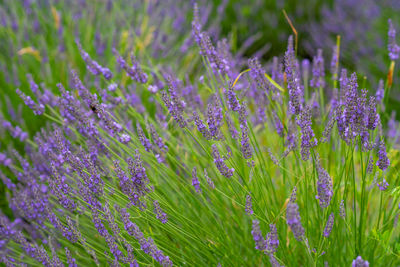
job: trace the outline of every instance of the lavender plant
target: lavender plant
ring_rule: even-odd
[[[318,51],[312,62],[302,61],[297,56],[293,38],[289,37],[283,65],[276,60],[266,69],[257,58],[249,58],[247,66],[242,66],[243,58],[234,58],[226,42],[215,40],[201,20],[208,10],[195,5],[190,40],[169,65],[157,56],[158,47],[166,43],[155,38],[150,48],[141,49],[145,40],[137,33],[136,49],[125,48],[126,39],[116,39],[114,47],[103,46],[100,37],[96,37],[98,49],[95,53],[88,52],[83,42],[77,41],[73,46],[84,67],[68,66],[67,78],[56,80],[48,85],[59,90],[52,94],[39,84],[46,76],[27,76],[29,87],[14,88],[23,102],[37,118],[46,120],[43,127],[32,135],[29,121],[20,121],[18,115],[8,120],[9,114],[1,115],[0,178],[4,186],[11,216],[2,211],[0,215],[0,261],[7,266],[174,266],[370,266],[382,265],[395,266],[400,264],[399,230],[397,224],[400,204],[397,123],[393,120],[389,122],[390,133],[386,134],[386,114],[383,109],[392,81],[389,75],[379,102],[375,97],[375,91],[365,87],[355,72],[350,75],[340,64],[340,45],[333,50],[330,72],[325,67],[322,52]],[[185,64],[185,52],[203,65],[194,66],[191,72]],[[392,56],[398,49],[391,24],[389,51]],[[389,69],[393,71],[397,58],[393,57]],[[99,60],[108,53],[112,60]]]

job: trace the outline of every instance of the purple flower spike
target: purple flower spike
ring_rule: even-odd
[[[9,132],[13,138],[17,138],[21,141],[25,141],[28,137],[28,133],[24,132],[19,126],[13,127],[11,123],[9,121],[3,120],[2,124],[3,128],[9,131]]]
[[[270,88],[269,83],[269,82],[265,76],[265,72],[262,68],[257,58],[256,59],[255,57],[248,60],[248,64],[250,68],[250,75],[257,85],[258,88],[263,91],[268,92]]]
[[[150,141],[145,135],[139,123],[137,123],[137,131],[140,143],[141,143],[147,152],[150,152],[152,149],[152,143],[151,145]]]
[[[185,128],[187,124],[187,123],[184,117],[184,110],[182,105],[174,91],[170,90],[175,88],[171,87],[173,86],[169,87],[171,96],[170,97],[166,91],[161,91],[161,93],[162,99],[166,107],[171,115],[181,128]]]
[[[192,171],[192,184],[195,189],[195,191],[199,194],[201,194],[202,193],[199,180],[197,176],[197,170],[195,166]]]
[[[296,240],[301,241],[304,237],[305,230],[304,229],[301,223],[301,218],[299,212],[299,208],[297,204],[293,202],[289,202],[287,206],[286,215],[287,223],[291,229],[293,233]]]
[[[373,130],[378,126],[378,123],[380,119],[378,112],[377,114],[376,105],[376,101],[374,96],[371,96],[368,103],[367,110],[367,119],[368,117],[367,127],[368,129]]]
[[[320,88],[318,87],[323,87],[325,86],[324,75],[325,77],[324,66],[324,60],[322,54],[322,49],[318,49],[318,53],[316,57],[314,57],[313,62],[312,74],[313,76],[311,80],[310,81],[310,86],[313,87]]]
[[[206,169],[204,169],[204,175],[208,184],[211,189],[215,189],[215,185],[212,179],[209,177]]]
[[[156,218],[162,222],[164,224],[168,221],[168,217],[166,213],[162,210],[158,201],[156,199],[153,203],[154,209],[155,215],[156,213]]]
[[[384,177],[381,183],[377,183],[378,188],[382,191],[388,190],[386,189],[389,187],[389,183],[387,182],[385,178]]]
[[[253,154],[251,144],[250,146],[250,141],[248,135],[248,130],[247,128],[243,128],[242,130],[241,141],[241,149],[243,157],[243,158],[248,159],[250,159],[251,158]]]
[[[294,51],[293,46],[293,38],[294,37],[290,36],[288,42],[288,47],[285,53],[285,71],[287,80],[287,84],[289,95],[289,108],[291,113],[297,115],[299,114],[302,108],[302,90],[300,84],[300,80],[296,71],[296,60]]]
[[[207,123],[209,127],[209,132],[211,136],[214,140],[218,140],[221,139],[221,133],[220,129],[222,125],[222,121],[223,117],[222,113],[222,109],[220,106],[218,98],[214,98],[207,108]]]
[[[91,59],[91,58],[88,53],[83,50],[82,46],[78,40],[76,40],[76,43],[77,45],[82,58],[85,62],[88,70],[94,75],[96,76],[99,75],[103,75],[103,77],[107,80],[108,80],[112,79],[113,75],[111,71],[107,68],[103,67],[95,61]]]
[[[270,224],[270,231],[266,236],[266,251],[268,254],[272,254],[275,253],[279,245],[279,241],[277,231],[275,224]]]
[[[331,213],[326,224],[323,235],[327,238],[328,238],[332,230],[334,222],[334,215],[335,214]]]
[[[319,166],[318,169],[318,175],[317,188],[318,194],[316,197],[319,201],[321,208],[325,208],[329,206],[331,199],[333,195],[333,189],[332,180],[326,170],[321,167],[323,166]]]
[[[16,92],[22,99],[27,106],[31,109],[32,109],[34,114],[37,115],[42,115],[44,112],[45,108],[43,104],[37,104],[33,101],[31,97],[26,95],[19,89],[17,89]]]
[[[253,220],[252,229],[251,234],[252,232],[253,238],[254,239],[256,246],[254,247],[258,250],[264,251],[266,248],[266,242],[263,237],[258,220]]]
[[[224,57],[224,56],[219,53],[212,43],[210,37],[207,32],[201,32],[201,25],[199,20],[199,16],[198,7],[195,3],[194,10],[194,18],[192,22],[192,34],[196,42],[200,48],[200,54],[208,59],[210,65],[215,72],[220,73],[224,76],[228,72],[230,68],[229,67],[228,62]]]
[[[232,88],[229,88],[226,94],[227,94],[228,107],[233,111],[239,111],[240,107],[240,105],[236,97],[236,95]]]
[[[197,112],[193,112],[193,116],[195,124],[197,128],[202,135],[206,140],[210,140],[211,139],[211,135],[207,127],[204,123],[199,116]]]
[[[354,261],[353,259],[352,266],[353,267],[369,267],[369,262],[365,260],[363,260],[361,256],[358,256]]]
[[[216,164],[217,168],[221,174],[222,175],[228,178],[230,178],[233,174],[234,170],[232,167],[231,169],[225,164],[224,160],[221,156],[216,144],[213,144],[212,147],[212,154],[214,158],[214,163]]]
[[[151,256],[164,267],[174,266],[169,257],[164,255],[162,251],[158,249],[154,242],[151,238],[146,239],[143,233],[138,226],[130,221],[130,214],[124,209],[119,208],[121,207],[116,206],[117,211],[119,212],[122,220],[124,224],[125,230],[138,241],[143,252]]]
[[[400,47],[396,42],[396,31],[392,23],[391,19],[389,19],[388,22],[389,26],[388,35],[388,46],[389,56],[392,61],[399,59]]]
[[[132,53],[131,56],[132,66],[128,66],[128,65],[123,57],[114,49],[113,51],[117,58],[117,62],[121,68],[125,70],[129,77],[133,80],[139,83],[145,84],[148,80],[148,74],[144,73],[142,69],[139,65],[139,63],[136,59]]]
[[[384,96],[384,83],[383,79],[380,79],[379,82],[375,97],[376,97],[376,101],[379,103],[383,100]]]
[[[386,153],[386,149],[385,144],[383,140],[381,140],[379,144],[378,155],[379,158],[378,159],[376,163],[376,164],[380,169],[384,171],[385,170],[389,167],[390,163],[390,162],[388,158]]]
[[[166,152],[168,151],[168,147],[166,146],[164,141],[159,135],[154,127],[154,125],[150,124],[149,126],[149,130],[152,140],[157,146],[161,151]]]
[[[77,267],[76,260],[73,258],[72,257],[68,248],[66,246],[65,249],[67,260],[67,262],[69,267]]]
[[[128,134],[121,134],[118,139],[119,139],[120,142],[124,144],[126,144],[130,142],[131,138]]]
[[[245,210],[248,215],[251,215],[255,212],[253,212],[252,203],[252,199],[249,193],[247,196],[246,194],[246,201]]]
[[[302,136],[301,137],[301,155],[303,160],[308,160],[310,155],[310,150],[311,148],[316,146],[317,144],[317,140],[311,127],[311,112],[310,108],[307,106],[300,112],[300,116],[296,118],[297,122],[301,129]]]

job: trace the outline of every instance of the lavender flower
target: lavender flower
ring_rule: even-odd
[[[44,112],[45,108],[43,104],[37,104],[33,101],[31,97],[26,95],[19,89],[17,89],[16,92],[22,99],[27,106],[31,109],[32,109],[34,114],[37,115],[42,115]]]
[[[76,209],[76,204],[71,195],[73,194],[73,193],[71,188],[65,180],[65,176],[61,177],[60,176],[54,163],[52,161],[50,164],[54,179],[49,180],[49,185],[51,189],[53,194],[57,197],[59,202],[64,208],[68,210],[73,211]]]
[[[254,57],[248,60],[248,64],[250,68],[250,75],[255,82],[256,82],[257,86],[261,91],[268,92],[269,90],[269,82],[265,76],[265,72],[262,68],[257,58]]]
[[[119,139],[120,142],[124,144],[126,144],[130,142],[131,141],[131,137],[127,134],[121,134],[118,139]]]
[[[369,100],[368,106],[367,109],[367,115],[368,121],[366,127],[371,130],[373,130],[377,127],[378,123],[379,119],[380,121],[379,115],[376,110],[376,102],[375,97],[371,96]]]
[[[299,117],[297,119],[297,124],[300,126],[302,135],[301,138],[301,155],[303,160],[308,160],[310,155],[310,150],[311,148],[316,146],[317,145],[317,141],[315,137],[314,133],[311,127],[311,112],[310,108],[307,106],[302,109],[302,110]]]
[[[219,72],[224,75],[229,71],[229,67],[227,63],[228,62],[223,56],[218,53],[211,41],[210,37],[207,32],[201,32],[201,25],[199,19],[198,8],[196,3],[194,9],[194,18],[192,22],[192,34],[196,42],[200,48],[200,54],[208,59],[213,70]]]
[[[241,143],[241,149],[243,157],[243,158],[248,159],[250,159],[251,158],[253,154],[251,144],[250,146],[250,141],[248,135],[248,129],[246,128],[242,128]]]
[[[92,60],[88,53],[83,50],[82,46],[78,40],[76,40],[76,43],[78,47],[80,53],[83,60],[85,61],[87,69],[94,75],[103,75],[106,80],[108,80],[112,79],[113,75],[111,71],[107,68],[103,67],[96,62],[97,61]]]
[[[383,140],[381,140],[379,144],[378,153],[378,157],[379,157],[376,163],[377,166],[383,171],[387,169],[390,163],[390,162],[386,154],[386,149],[385,144]]]
[[[227,90],[226,96],[227,94],[227,100],[229,109],[231,109],[233,111],[239,111],[240,107],[240,105],[236,97],[236,95],[232,87]]]
[[[296,240],[301,241],[304,237],[304,233],[305,231],[302,225],[300,220],[301,220],[299,212],[299,208],[297,204],[293,202],[289,202],[287,206],[286,213],[286,217],[287,223],[291,229],[293,233]]]
[[[392,23],[391,19],[389,19],[388,22],[389,26],[388,35],[388,48],[390,60],[392,60],[393,61],[399,59],[400,47],[396,42],[396,31]]]
[[[252,203],[252,199],[249,193],[248,195],[247,193],[246,198],[246,203],[245,210],[248,215],[252,215],[254,212],[253,213]]]
[[[121,55],[119,55],[117,51],[114,49],[113,51],[117,58],[117,62],[121,68],[125,70],[129,77],[133,80],[139,83],[145,84],[148,80],[148,74],[144,73],[134,55],[132,54],[131,53],[131,58],[132,66],[128,66],[128,65]]]
[[[197,128],[202,135],[206,140],[210,140],[211,139],[211,135],[207,127],[200,118],[197,112],[193,112],[194,121]]]
[[[107,88],[109,90],[107,91],[113,92],[117,90],[118,86],[116,83],[112,83],[110,84],[109,84]]]
[[[363,260],[361,256],[358,256],[354,261],[353,259],[352,266],[353,267],[369,267],[369,262],[365,260]]]
[[[266,248],[266,242],[264,239],[260,229],[259,222],[258,220],[253,220],[252,226],[252,230],[251,232],[256,245],[255,248],[258,250],[264,251]]]
[[[117,206],[117,210],[120,214],[122,220],[124,224],[125,230],[138,241],[142,249],[146,254],[150,255],[158,262],[164,267],[168,266],[172,266],[173,264],[169,257],[164,255],[162,251],[158,249],[154,242],[151,238],[146,239],[140,229],[137,225],[131,222],[129,218],[130,216],[126,209],[122,209]]]
[[[166,152],[168,151],[168,147],[165,145],[164,141],[159,135],[152,124],[151,124],[147,127],[149,127],[149,131],[153,142],[154,142],[161,151]]]
[[[128,166],[130,177],[127,176],[120,166],[118,161],[114,161],[114,165],[116,174],[119,179],[119,183],[121,190],[124,194],[128,196],[132,204],[141,208],[145,206],[142,199],[145,195],[151,191],[151,189],[148,185],[149,181],[146,174],[145,169],[142,164],[139,153],[136,150],[135,160],[128,158]]]
[[[27,76],[29,84],[31,91],[35,94],[37,94],[39,90],[39,86],[37,85],[33,79],[32,75],[31,74],[27,74]]]
[[[373,163],[374,161],[372,156],[371,156],[368,161],[368,164],[366,169],[366,173],[368,174],[373,172]]]
[[[137,123],[137,131],[140,143],[141,143],[147,152],[150,152],[152,150],[152,146],[149,139],[146,137],[139,123]]]
[[[215,189],[215,185],[212,179],[209,177],[207,172],[205,168],[204,170],[204,174],[207,182],[211,189]]]
[[[240,127],[241,129],[245,128],[247,129],[248,127],[247,122],[247,118],[246,118],[248,114],[247,110],[246,103],[244,103],[240,106],[239,113],[239,121]]]
[[[377,183],[378,188],[382,191],[388,190],[386,189],[389,187],[389,183],[387,182],[385,178],[384,177],[381,183]]]
[[[328,238],[332,230],[334,222],[334,213],[331,213],[329,216],[328,220],[325,227],[323,235],[327,238]]]
[[[247,104],[243,103],[240,108],[239,111],[239,120],[241,131],[241,148],[242,154],[245,159],[247,159],[251,158],[253,153],[252,149],[248,135],[249,128],[248,128],[246,116],[247,116],[247,112],[246,105]]]
[[[270,254],[269,257],[270,262],[272,267],[284,267],[281,265],[280,264],[273,254]]]
[[[323,166],[318,166],[318,175],[317,188],[318,194],[316,197],[319,201],[321,208],[325,208],[329,206],[331,199],[333,195],[333,189],[332,180],[326,170],[321,167]]]
[[[199,194],[201,194],[202,193],[200,185],[200,182],[197,176],[197,171],[195,166],[192,171],[192,184],[195,189],[195,191]]]
[[[318,49],[317,55],[313,60],[313,67],[312,72],[313,76],[311,80],[310,81],[310,86],[318,88],[320,87],[324,87],[325,83],[324,78],[325,74],[324,69],[324,60],[322,54],[322,49]]]
[[[384,97],[384,82],[381,78],[379,81],[378,88],[377,87],[375,98],[376,96],[376,101],[380,104]]]
[[[2,125],[4,129],[7,129],[13,138],[17,138],[21,141],[23,142],[24,141],[28,138],[28,134],[22,130],[19,126],[13,127],[11,123],[9,121],[3,120]]]
[[[168,218],[166,213],[161,209],[160,205],[157,200],[153,201],[154,211],[155,215],[156,213],[156,218],[162,222],[164,225],[168,220]]]
[[[294,188],[292,190],[291,195],[289,201],[291,202],[295,202],[297,197],[297,188],[295,185]]]
[[[210,103],[207,108],[207,123],[209,127],[209,132],[212,138],[216,140],[217,140],[221,139],[221,135],[220,128],[222,125],[222,121],[223,117],[222,113],[222,109],[220,106],[219,101],[216,97],[213,101],[215,103]]]
[[[270,148],[267,148],[267,151],[269,156],[275,165],[279,166],[280,165],[278,160],[273,154]]]
[[[230,178],[233,174],[234,170],[233,168],[229,169],[227,165],[225,164],[224,160],[221,156],[216,145],[214,143],[212,146],[212,153],[214,160],[215,165],[216,163],[217,168],[221,174],[222,175],[228,178]]]
[[[13,182],[0,171],[0,178],[4,185],[11,191],[15,190],[16,186]],[[0,154],[0,163],[1,165],[4,161],[5,155],[1,153]],[[6,166],[8,165],[3,164]]]
[[[266,252],[270,254],[271,254],[275,253],[279,245],[279,241],[277,231],[275,224],[270,224],[270,231],[266,236]]]
[[[288,42],[288,47],[285,53],[285,70],[287,81],[287,85],[289,93],[289,108],[291,113],[297,115],[299,114],[302,108],[302,91],[300,86],[300,82],[296,72],[296,62],[295,55],[293,47],[293,38],[294,37],[290,36]]]
[[[185,119],[184,119],[182,107],[181,109],[180,106],[179,102],[176,102],[176,98],[171,96],[171,99],[168,95],[167,92],[163,91],[161,92],[162,96],[162,99],[169,112],[181,128],[185,128],[187,124]],[[174,98],[175,100],[175,101],[173,100]]]

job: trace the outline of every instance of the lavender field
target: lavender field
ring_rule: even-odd
[[[396,114],[400,112],[400,36],[400,3],[395,0],[363,0],[250,1],[96,0],[1,0],[0,5],[0,266],[353,266],[400,266],[400,125]]]

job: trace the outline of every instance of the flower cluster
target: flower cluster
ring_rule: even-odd
[[[113,75],[111,71],[107,68],[105,67],[103,67],[95,61],[91,59],[91,58],[88,53],[84,51],[80,42],[78,41],[80,40],[76,40],[76,44],[78,47],[78,48],[83,60],[85,61],[87,69],[94,75],[103,75],[105,79],[109,80],[112,79]]]
[[[277,55],[269,62],[261,62],[259,53],[250,56],[240,48],[230,51],[231,39],[217,41],[225,7],[237,7],[224,0],[215,11],[211,4],[195,5],[192,24],[186,20],[193,3],[180,3],[182,7],[166,1],[120,1],[100,2],[94,13],[110,20],[110,24],[81,17],[94,6],[89,1],[60,10],[65,4],[58,1],[52,5],[24,0],[23,7],[11,1],[7,16],[0,16],[0,30],[8,31],[10,16],[29,11],[24,21],[41,18],[40,10],[50,12],[54,20],[38,20],[49,34],[37,44],[30,32],[43,33],[41,27],[14,27],[12,38],[7,37],[14,46],[2,45],[8,56],[0,68],[8,87],[12,85],[30,110],[15,109],[12,94],[1,102],[0,124],[0,263],[9,266],[41,265],[48,266],[140,266],[145,265],[176,266],[260,266],[268,259],[271,266],[316,266],[324,261],[341,266],[369,266],[360,255],[377,264],[400,265],[396,256],[396,230],[379,233],[397,224],[396,172],[389,164],[395,165],[398,152],[398,124],[395,115],[387,116],[389,89],[394,68],[392,61],[386,85],[382,79],[376,93],[366,90],[374,80],[359,81],[357,73],[348,74],[343,64],[339,42],[333,47],[329,69],[322,49],[317,50],[312,60],[300,58],[301,52],[290,36],[284,55]],[[399,55],[393,23],[389,21],[389,55],[394,61]],[[26,42],[33,45],[18,51],[18,64],[7,64],[14,59],[14,49]],[[70,36],[79,36],[87,30],[76,43],[82,60],[76,60],[77,50]],[[218,13],[214,24],[207,20]],[[250,46],[258,37],[254,36],[246,45]],[[109,69],[96,62],[107,62]],[[123,58],[130,52],[130,61]],[[0,15],[4,13],[0,3]]]
[[[234,168],[230,168],[225,164],[224,160],[221,156],[219,151],[216,145],[214,143],[212,146],[212,154],[214,159],[214,163],[215,163],[217,168],[221,174],[222,175],[228,178],[229,178],[233,175],[234,171]]]

